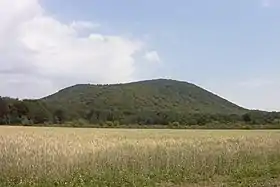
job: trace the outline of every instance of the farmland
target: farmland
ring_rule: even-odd
[[[41,186],[45,187],[52,186],[156,186],[170,187],[174,186],[178,187],[183,186],[275,186],[280,185],[280,131],[256,131],[190,130],[135,130],[113,129],[90,129],[14,127],[0,127],[0,186]]]

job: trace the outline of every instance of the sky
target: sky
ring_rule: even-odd
[[[203,0],[151,0],[81,0],[0,0],[0,95],[21,98],[39,98],[53,93],[65,87],[77,84],[120,83],[151,79],[164,78],[186,81],[193,83],[215,93],[241,106],[252,109],[258,109],[271,111],[275,110],[280,111],[280,0],[213,0],[209,1]]]

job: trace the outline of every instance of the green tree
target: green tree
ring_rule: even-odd
[[[13,107],[16,112],[18,116],[19,117],[21,118],[23,116],[27,116],[29,112],[29,110],[25,103],[22,101],[18,101],[14,103],[13,106]]]
[[[61,109],[57,109],[56,111],[55,109],[54,116],[55,122],[58,122],[60,124],[64,123],[66,119],[65,116],[65,112]]]
[[[31,123],[38,124],[43,124],[50,121],[51,117],[51,113],[45,105],[41,102],[37,100],[25,100],[23,101],[25,105],[26,107],[27,105],[28,111],[29,111],[27,116]]]
[[[9,109],[8,104],[6,100],[4,98],[0,97],[0,123],[4,124],[8,124],[8,120],[7,120],[9,112]]]
[[[252,121],[250,114],[247,113],[243,115],[242,118],[244,122],[248,123]]]

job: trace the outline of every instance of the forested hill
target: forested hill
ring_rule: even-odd
[[[246,110],[208,91],[190,83],[171,80],[160,79],[156,80],[144,81],[132,83],[111,85],[78,85],[64,89],[52,95],[42,99],[49,106],[57,108],[61,108],[66,111],[68,111],[74,115],[77,113],[94,109],[95,110],[106,110],[124,112],[135,112],[135,113],[143,111],[170,111],[182,113],[207,113],[212,114],[216,113],[223,114],[240,114],[245,112]]]
[[[170,125],[173,127],[201,126],[215,128],[228,128],[251,127],[255,124],[263,126],[268,124],[275,128],[280,126],[280,113],[276,112],[253,111],[242,108],[208,91],[190,83],[171,80],[158,79],[158,80],[143,81],[125,84],[105,85],[78,85],[67,88],[47,97],[37,100],[22,100],[0,97],[0,124],[9,125],[15,125],[19,124],[26,125],[40,125],[79,126],[109,126],[109,127],[122,125],[129,126],[147,125],[152,128],[155,125]]]

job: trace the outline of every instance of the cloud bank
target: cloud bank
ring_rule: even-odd
[[[63,87],[79,83],[108,83],[125,82],[135,79],[135,65],[137,61],[136,54],[143,53],[146,44],[140,40],[114,35],[105,35],[101,33],[95,33],[94,28],[101,26],[97,23],[93,23],[86,21],[74,21],[70,24],[64,24],[47,13],[37,0],[0,0],[0,7],[0,95],[10,96],[23,98],[28,97],[40,97],[51,93]],[[81,32],[86,30],[92,32],[87,36],[82,36]],[[155,60],[159,59],[156,52],[152,52],[151,55]]]

